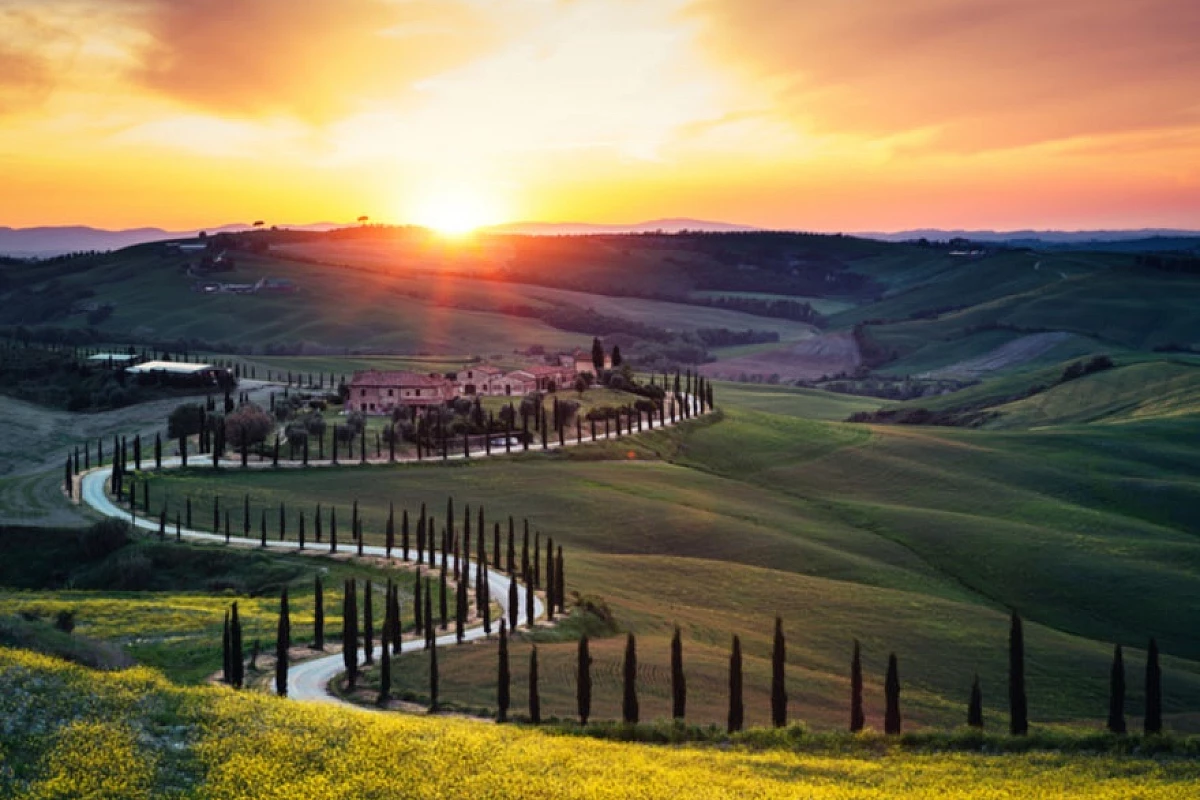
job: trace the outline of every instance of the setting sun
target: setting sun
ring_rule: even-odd
[[[483,226],[494,224],[504,221],[498,204],[478,190],[466,187],[443,188],[431,193],[416,204],[412,217],[413,223],[429,228],[442,235],[452,237],[464,236]]]

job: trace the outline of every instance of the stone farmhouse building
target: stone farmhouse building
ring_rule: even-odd
[[[367,414],[386,414],[398,407],[423,407],[441,405],[458,395],[455,383],[438,374],[421,374],[408,371],[388,371],[368,370],[356,372],[350,382],[346,410],[351,412],[358,411]]]

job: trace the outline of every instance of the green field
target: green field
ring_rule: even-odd
[[[743,635],[748,657],[749,720],[765,722],[766,661],[772,616],[783,615],[790,633],[789,661],[795,674],[794,714],[820,727],[839,727],[844,716],[845,672],[851,638],[863,640],[876,689],[887,651],[896,650],[913,684],[905,704],[914,723],[957,724],[971,673],[983,676],[990,713],[1002,714],[1006,610],[1016,607],[1029,622],[1032,703],[1040,722],[1099,720],[1112,642],[1136,652],[1154,634],[1169,657],[1170,709],[1177,726],[1191,730],[1200,694],[1200,648],[1189,600],[1196,588],[1200,546],[1189,532],[1199,526],[1200,484],[1190,467],[1195,422],[1182,417],[1024,433],[853,426],[824,420],[841,418],[859,400],[813,391],[721,385],[721,417],[607,446],[466,465],[211,474],[204,469],[152,478],[153,492],[173,498],[250,495],[256,504],[363,504],[368,538],[378,539],[389,501],[414,510],[423,501],[440,510],[448,495],[499,520],[514,515],[564,546],[570,588],[608,601],[620,625],[643,636],[649,710],[665,714],[667,641],[673,623],[685,626],[696,686],[720,687],[730,634]],[[446,654],[447,693],[461,688],[463,704],[486,707],[488,690],[472,686],[468,676],[494,657],[485,647]],[[547,702],[556,713],[569,713],[571,643],[548,642],[543,649],[561,683],[546,683]],[[698,721],[720,721],[719,694],[695,705]],[[595,645],[612,671],[621,641],[608,639]],[[397,666],[398,683],[420,684],[419,673]]]

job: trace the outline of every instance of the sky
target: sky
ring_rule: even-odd
[[[665,217],[688,217],[809,231],[881,231],[914,228],[1200,228],[1200,3],[1187,0],[327,0],[0,0],[0,226],[85,224],[114,229],[147,225],[184,229],[255,220],[276,223],[375,221],[455,227],[525,220],[621,223]]]

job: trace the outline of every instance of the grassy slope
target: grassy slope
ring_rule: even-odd
[[[465,798],[516,796],[567,798],[796,798],[916,799],[953,793],[955,797],[1047,796],[1111,800],[1135,795],[1148,800],[1183,796],[1200,776],[1195,760],[1106,754],[913,754],[873,738],[857,749],[842,739],[811,747],[812,752],[758,752],[746,747],[656,747],[553,736],[537,731],[486,725],[463,720],[374,715],[217,689],[179,689],[144,670],[100,675],[37,656],[0,649],[0,671],[10,699],[0,697],[6,723],[0,737],[5,769],[0,771],[0,793],[8,796],[122,798],[161,797],[426,797]]]
[[[888,649],[896,649],[916,685],[910,715],[924,722],[957,722],[970,672],[984,675],[989,706],[1002,706],[1004,609],[1016,606],[1030,622],[1035,716],[1043,720],[1099,717],[1111,640],[1137,648],[1152,631],[1171,656],[1170,710],[1180,712],[1200,704],[1200,664],[1200,648],[1190,607],[1200,563],[1200,545],[1191,534],[1200,497],[1182,421],[1030,434],[874,428],[825,423],[788,414],[841,415],[840,398],[756,387],[726,394],[724,420],[568,455],[440,468],[402,467],[284,475],[175,475],[159,479],[173,496],[249,490],[266,503],[363,502],[369,536],[377,537],[388,500],[412,508],[425,499],[440,516],[446,494],[496,516],[523,515],[565,547],[570,588],[607,597],[622,623],[642,634],[648,671],[660,685],[671,621],[686,621],[698,685],[720,685],[729,633],[745,635],[753,677],[748,691],[762,699],[770,617],[780,612],[788,623],[797,678],[796,713],[821,724],[840,724],[845,690],[843,665],[851,636],[867,641],[874,670]],[[470,675],[457,659],[491,659],[483,649],[445,654],[447,669]],[[546,644],[546,657],[566,665],[573,645]],[[550,673],[563,684],[545,691],[570,699],[566,666]],[[696,701],[704,719],[721,719],[720,701]],[[638,464],[594,459],[632,454]]]

